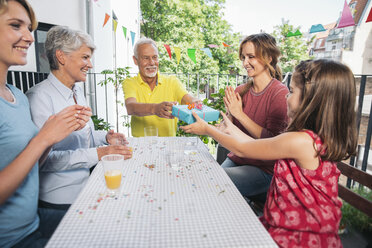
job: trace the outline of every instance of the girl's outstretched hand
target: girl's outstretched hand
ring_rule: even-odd
[[[226,114],[221,111],[221,115],[223,116],[223,120],[219,126],[218,125],[218,130],[222,132],[230,135],[237,136],[237,137],[242,134],[242,132],[238,127],[234,125],[230,119],[226,116]]]
[[[85,107],[78,105],[72,105],[62,110],[62,111],[55,115],[50,116],[41,129],[38,134],[42,141],[47,143],[46,144],[48,147],[60,141],[66,137],[74,131],[79,129],[82,125],[84,126],[86,122],[85,119],[87,118],[79,118],[79,114],[82,112]]]
[[[199,135],[203,135],[207,134],[208,123],[203,120],[193,111],[192,113],[196,120],[196,122],[192,124],[185,126],[184,126],[179,127],[187,133],[191,133]]]
[[[243,113],[242,104],[242,100],[239,94],[234,91],[233,87],[229,86],[227,86],[225,92],[225,96],[223,99],[226,107],[229,113],[236,118]]]

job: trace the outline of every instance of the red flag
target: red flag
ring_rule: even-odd
[[[371,9],[366,21],[366,24],[368,22],[372,22],[372,6]]]
[[[223,42],[224,43],[222,43],[224,47],[229,47],[231,46],[227,44]]]
[[[105,16],[105,18],[103,26],[104,27],[107,23],[110,17],[111,16],[106,13]]]
[[[166,49],[171,60],[172,56],[171,50],[169,45],[164,44],[164,46]]]

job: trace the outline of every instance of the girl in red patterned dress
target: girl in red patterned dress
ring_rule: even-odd
[[[276,137],[256,140],[247,136],[229,121],[223,113],[224,123],[219,129],[206,123],[194,114],[198,122],[181,128],[189,133],[210,135],[225,147],[239,156],[258,159],[277,160],[274,169],[274,173],[261,221],[276,242],[281,247],[342,247],[338,234],[338,230],[341,217],[341,202],[338,198],[338,180],[340,173],[335,163],[347,158],[355,152],[357,141],[355,122],[355,105],[356,93],[354,77],[350,69],[346,66],[338,62],[327,60],[308,60],[300,63],[295,69],[290,85],[290,92],[287,97],[288,113],[291,122],[286,132]]]

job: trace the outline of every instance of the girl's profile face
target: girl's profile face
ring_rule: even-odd
[[[258,76],[262,74],[263,73],[269,73],[266,68],[264,64],[258,59],[257,58],[255,52],[255,47],[253,43],[251,42],[247,42],[243,45],[242,49],[241,58],[243,65],[247,72],[248,76],[253,78]]]
[[[292,120],[297,112],[299,107],[301,103],[301,99],[302,89],[298,87],[295,81],[296,77],[296,75],[294,74],[290,83],[289,92],[287,96],[287,111],[288,117]]]
[[[8,67],[12,65],[25,65],[27,62],[27,51],[30,46],[34,40],[31,34],[31,22],[28,14],[24,7],[19,3],[15,1],[8,1],[8,6],[7,10],[0,15],[0,42],[1,46],[0,51],[0,64]]]

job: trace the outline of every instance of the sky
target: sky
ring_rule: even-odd
[[[313,24],[320,24],[325,25],[337,21],[343,8],[345,0],[226,0],[224,14],[224,19],[230,23],[234,32],[240,32],[244,35],[248,35],[258,33],[262,30],[265,32],[270,33],[273,31],[273,27],[282,23],[282,17],[289,21],[289,23],[295,27],[301,26],[300,31],[303,32],[308,32],[310,28]]]

